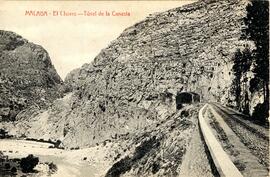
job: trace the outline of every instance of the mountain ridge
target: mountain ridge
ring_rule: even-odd
[[[65,80],[68,90],[73,90],[70,94],[54,103],[49,109],[32,119],[44,121],[31,121],[30,128],[25,130],[25,135],[47,139],[60,139],[65,147],[74,144],[81,146],[91,146],[111,138],[137,130],[164,119],[176,110],[175,96],[180,92],[191,91],[198,93],[203,101],[216,101],[225,103],[228,99],[230,86],[233,76],[231,72],[232,61],[236,48],[241,48],[245,45],[253,46],[251,41],[240,41],[241,31],[244,26],[243,20],[246,15],[246,7],[248,3],[244,1],[200,1],[193,4],[170,10],[146,19],[128,28],[115,40],[97,56],[92,63],[83,65],[80,69],[71,72]],[[19,122],[18,125],[26,125]]]
[[[0,77],[1,83],[0,87],[1,91],[0,98],[0,115],[3,121],[14,121],[19,113],[29,107],[34,106],[40,108],[47,108],[54,99],[62,97],[59,89],[63,82],[52,64],[48,53],[42,46],[32,43],[18,35],[12,32],[0,30],[0,56],[1,58],[0,63],[1,67],[0,70],[1,72]]]

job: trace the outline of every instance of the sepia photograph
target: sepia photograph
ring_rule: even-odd
[[[269,46],[269,0],[259,0],[126,0],[0,0],[0,177],[269,177]]]

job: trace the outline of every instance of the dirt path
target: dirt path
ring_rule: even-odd
[[[209,154],[207,154],[205,145],[203,141],[202,142],[202,137],[198,127],[198,125],[197,125],[194,131],[194,133],[187,151],[184,157],[184,159],[182,164],[180,168],[180,172],[179,177],[186,177],[190,176],[195,177],[212,177],[217,176],[213,174],[216,174],[215,169],[213,171],[211,168],[211,159],[209,159]]]

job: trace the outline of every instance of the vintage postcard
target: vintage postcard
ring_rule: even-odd
[[[59,0],[54,1],[14,0],[2,0],[0,4],[0,177],[155,177],[269,177],[269,0],[194,0],[164,1],[86,1]]]

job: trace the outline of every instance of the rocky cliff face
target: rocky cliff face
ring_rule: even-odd
[[[4,31],[0,30],[0,119],[3,121],[14,121],[20,112],[32,106],[38,108],[46,108],[49,103],[60,96],[58,88],[62,81],[52,64],[48,54],[41,46],[31,43],[24,39],[20,36],[12,32]]]
[[[233,59],[237,49],[243,49],[246,45],[253,49],[254,43],[248,40],[241,40],[241,34],[245,26],[244,19],[247,14],[246,7],[249,2],[240,0],[226,0],[222,1],[210,0],[197,2],[183,7],[173,9],[166,12],[154,14],[142,21],[128,28],[106,48],[102,50],[92,63],[83,65],[80,69],[75,70],[68,75],[65,81],[72,92],[68,94],[62,99],[56,100],[49,110],[30,117],[30,121],[17,122],[17,128],[12,129],[14,133],[24,134],[28,137],[61,140],[64,146],[72,147],[77,146],[92,146],[109,139],[116,139],[128,133],[135,133],[149,126],[162,121],[166,119],[176,111],[175,97],[179,91],[191,91],[200,95],[202,101],[216,101],[226,103],[231,99],[230,88],[234,77],[232,73]]]

